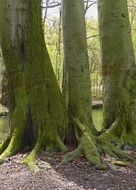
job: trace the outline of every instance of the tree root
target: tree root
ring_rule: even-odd
[[[39,171],[39,169],[37,165],[36,164],[36,157],[38,153],[40,150],[42,143],[43,137],[42,139],[43,135],[42,132],[39,128],[38,133],[38,135],[36,143],[31,152],[31,153],[26,156],[21,162],[22,163],[28,166],[30,170],[34,171],[35,172]]]
[[[5,160],[11,156],[12,156],[20,150],[22,146],[22,141],[19,137],[21,136],[17,133],[16,132],[15,130],[12,135],[11,141],[10,138],[6,138],[8,139],[4,142],[2,149],[3,147],[3,151],[4,150],[0,156],[0,163],[2,164]]]
[[[130,128],[128,122],[125,122],[126,120],[122,118],[117,118],[113,123],[110,128],[103,132],[99,137],[99,139],[100,139],[106,142],[110,142],[115,145],[119,147],[119,148],[122,147],[127,144],[133,145],[136,144],[136,135],[135,126]],[[127,129],[128,128],[130,129]]]
[[[44,147],[41,146],[45,146],[46,151],[52,152],[53,151],[61,151],[61,152],[66,150],[66,148],[64,144],[62,142],[58,136],[55,138],[55,142],[53,139],[47,146],[44,136],[45,135],[41,132],[43,131],[39,129],[38,132],[38,137],[35,145],[30,154],[29,154],[20,162],[28,166],[30,170],[34,171],[35,172],[39,171],[39,169],[36,163],[36,157],[39,151]],[[50,138],[49,140],[51,140]]]
[[[136,158],[134,156],[124,152],[117,147],[111,143],[101,139],[98,137],[95,138],[100,151],[104,153],[105,155],[109,155],[110,157],[114,157],[116,159],[120,159],[122,162],[122,160],[125,161],[132,163],[135,165],[136,163]]]
[[[130,162],[131,163],[136,164],[136,159],[134,156],[124,152],[119,148],[121,148],[125,145],[128,144],[132,145],[136,144],[136,136],[135,125],[133,128],[132,123],[130,125],[128,118],[125,118],[125,115],[120,115],[113,123],[110,128],[103,133],[98,137],[96,137],[96,141],[98,145],[100,145],[103,152],[108,155],[117,159],[119,159]]]
[[[21,162],[21,163],[26,165],[30,168],[29,169],[35,172],[39,171],[39,169],[36,163],[36,158],[37,152],[35,148],[34,148],[29,155],[27,155]]]
[[[96,166],[97,169],[105,169],[107,168],[106,165],[103,164],[99,153],[96,145],[95,140],[93,136],[87,127],[80,122],[77,118],[74,118],[73,120],[80,130],[82,134],[80,138],[78,139],[79,143],[78,148],[73,151],[65,155],[63,160],[62,160],[61,164],[65,164],[70,161],[71,161],[76,158],[83,154],[89,162]]]
[[[105,132],[105,133],[97,137],[94,137],[89,129],[85,124],[81,123],[79,119],[75,118],[73,120],[74,122],[78,128],[79,135],[78,142],[79,144],[77,148],[71,152],[66,154],[63,159],[61,163],[61,164],[65,164],[81,156],[82,155],[84,155],[89,162],[96,166],[97,169],[105,169],[108,167],[102,162],[101,155],[103,153],[112,157],[116,158],[118,163],[118,160],[125,161],[132,163],[136,165],[136,158],[133,156],[123,152],[116,146],[112,142],[113,139],[109,141],[108,142],[107,137],[109,138],[109,133],[113,132],[116,128],[118,123],[114,123],[113,128],[108,131],[108,133]],[[59,151],[64,151],[66,150],[64,145],[59,137],[57,135],[54,140],[49,138],[48,142],[43,140],[45,140],[44,135],[40,129],[38,131],[38,135],[36,143],[31,152],[20,162],[28,166],[31,170],[36,172],[38,171],[38,167],[36,163],[36,156],[42,147],[43,146],[45,146],[46,150],[53,150],[54,152],[54,148]],[[0,147],[0,163],[2,164],[6,159],[19,151],[22,147],[22,138],[19,138],[23,135],[19,131],[14,130],[13,134],[11,139],[9,135],[3,142]],[[105,137],[106,134],[108,134],[106,138]]]
[[[0,154],[2,154],[8,146],[11,139],[10,135],[5,139],[4,139],[2,143],[0,145]]]
[[[118,160],[119,159],[135,164],[136,164],[136,158],[133,156],[123,152],[117,147],[113,144],[112,143],[105,140],[100,136],[101,137],[94,137],[86,126],[82,124],[79,120],[74,118],[75,119],[73,119],[76,124],[76,126],[80,129],[81,135],[81,136],[78,140],[79,144],[77,148],[73,151],[65,155],[63,160],[62,160],[61,164],[66,164],[66,163],[71,161],[83,154],[89,162],[96,166],[97,169],[105,169],[108,167],[102,162],[100,154],[104,154],[103,153],[110,156],[111,157],[113,157]]]

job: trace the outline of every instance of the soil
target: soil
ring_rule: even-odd
[[[112,164],[114,160],[107,157],[103,159],[109,166],[107,170],[105,171],[96,170],[94,166],[90,165],[83,156],[76,160],[64,166],[60,165],[60,161],[62,160],[63,154],[59,153],[47,153],[41,152],[38,158],[39,171],[35,173],[31,171],[24,165],[19,163],[19,162],[25,154],[19,154],[7,160],[4,164],[0,165],[0,190],[136,190],[136,168],[130,165],[124,166],[119,166]]]

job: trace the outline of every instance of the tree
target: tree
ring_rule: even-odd
[[[134,52],[132,44],[131,33],[127,4],[127,0],[121,1],[122,0],[117,1],[111,0],[108,1],[104,0],[98,0],[99,19],[99,23],[101,44],[102,60],[102,66],[104,86],[104,127],[107,131],[101,135],[101,138],[122,145],[129,143],[134,145],[136,142],[136,122],[135,118],[136,108],[136,70]]]
[[[82,0],[76,1],[78,0],[63,0],[63,25],[64,47],[64,68],[67,79],[68,86],[67,87],[67,93],[68,100],[67,98],[69,125],[70,129],[68,135],[68,142],[71,142],[73,140],[71,138],[74,133],[77,138],[78,144],[77,150],[76,148],[72,153],[68,153],[62,162],[66,162],[71,160],[78,156],[79,156],[83,153],[88,160],[99,167],[103,166],[102,165],[99,153],[98,152],[94,136],[93,135],[96,131],[93,124],[92,120],[91,105],[91,85],[89,69],[89,64],[87,52],[87,45],[85,23],[85,19],[84,12],[85,14],[84,5],[84,1]],[[73,133],[70,133],[72,129]]]
[[[14,154],[24,148],[29,147],[32,152],[24,159],[24,163],[28,164],[30,167],[35,168],[34,162],[36,153],[41,149],[50,151],[53,150],[62,150],[66,149],[60,138],[63,135],[65,123],[65,113],[61,94],[53,70],[44,40],[44,35],[42,27],[41,14],[41,0],[34,0],[25,1],[17,0],[13,1],[7,0],[1,0],[0,13],[0,40],[9,84],[9,95],[10,99],[9,103],[10,121],[10,135],[2,144],[0,148],[0,160],[3,161],[8,157]]]

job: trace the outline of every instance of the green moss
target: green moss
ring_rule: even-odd
[[[95,140],[92,134],[91,133],[90,129],[88,129],[88,127],[83,124],[76,118],[73,119],[74,122],[80,130],[80,136],[81,136],[78,140],[78,148],[71,152],[67,154],[66,155],[63,160],[62,163],[62,164],[71,161],[76,158],[83,154],[90,163],[96,166],[96,168],[101,169],[105,169],[106,167],[102,162],[100,156],[99,151],[98,153],[98,148],[97,148]]]

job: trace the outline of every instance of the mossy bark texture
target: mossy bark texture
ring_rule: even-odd
[[[50,151],[53,150],[64,150],[65,148],[60,138],[64,135],[65,115],[61,94],[58,86],[56,80],[44,40],[44,36],[41,19],[41,0],[30,0],[26,1],[18,0],[13,1],[7,0],[0,0],[0,40],[10,89],[10,101],[9,105],[10,117],[10,139],[9,143],[3,143],[2,152],[0,160],[3,160],[17,152],[21,149],[28,146],[32,149],[32,153],[26,158],[24,162],[30,164],[32,167],[32,162],[38,150],[42,149]]]
[[[135,118],[136,110],[136,70],[134,52],[132,44],[131,36],[131,32],[128,13],[127,0],[122,1],[122,0],[115,1],[113,0],[99,0],[98,3],[99,21],[100,37],[102,56],[102,64],[104,91],[104,121],[103,125],[104,129],[109,129],[104,133],[102,134],[100,138],[122,145],[128,143],[132,144],[136,144],[136,116]]]

